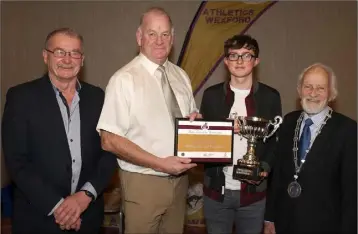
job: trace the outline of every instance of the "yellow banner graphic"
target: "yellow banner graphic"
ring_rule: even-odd
[[[275,2],[271,1],[258,1],[238,2],[234,1],[230,2],[214,1],[212,2],[206,1],[201,3],[188,32],[177,64],[182,67],[188,74],[191,80],[195,95],[219,64],[223,58],[224,45],[224,41],[236,34],[244,34],[248,29],[268,8],[272,6]]]

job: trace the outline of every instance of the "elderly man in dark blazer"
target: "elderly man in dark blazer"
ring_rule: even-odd
[[[13,233],[69,233],[77,231],[81,233],[98,233],[103,220],[104,204],[102,192],[107,185],[117,165],[115,156],[101,149],[101,141],[96,129],[104,98],[104,93],[101,89],[80,81],[76,78],[84,61],[83,48],[83,39],[79,34],[69,28],[61,28],[50,33],[47,38],[43,52],[44,61],[48,68],[48,73],[41,78],[10,88],[7,95],[2,124],[2,132],[3,148],[7,167],[15,186],[14,197],[14,208],[12,224]]]
[[[357,122],[332,110],[327,104],[337,96],[336,79],[332,69],[322,64],[313,64],[304,70],[298,80],[298,92],[300,96],[303,110],[295,111],[286,115],[280,129],[279,140],[276,153],[277,160],[273,170],[273,179],[267,199],[267,205],[265,217],[265,233],[312,233],[317,234],[322,233],[357,233]]]

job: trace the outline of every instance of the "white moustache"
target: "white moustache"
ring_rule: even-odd
[[[307,101],[314,102],[320,101],[317,99],[309,98],[304,99]]]

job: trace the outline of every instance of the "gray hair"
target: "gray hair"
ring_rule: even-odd
[[[58,34],[62,34],[70,37],[77,38],[81,43],[81,47],[83,47],[83,45],[84,41],[82,36],[74,30],[70,28],[58,28],[49,33],[46,38],[45,43],[45,48],[48,48],[48,44],[51,38]]]
[[[337,83],[337,79],[333,69],[328,66],[321,63],[315,63],[304,69],[301,73],[298,78],[297,87],[300,90],[302,86],[304,76],[308,73],[316,70],[317,69],[321,69],[325,71],[328,75],[329,89],[329,96],[328,101],[333,101],[338,95]]]

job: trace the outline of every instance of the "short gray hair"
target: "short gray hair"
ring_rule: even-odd
[[[315,63],[304,69],[301,73],[298,78],[297,88],[300,90],[301,89],[304,77],[307,73],[314,71],[317,69],[321,69],[325,71],[328,75],[329,91],[329,96],[328,101],[333,101],[338,95],[337,83],[337,79],[333,69],[326,65],[321,63]]]
[[[51,38],[58,34],[62,34],[70,37],[77,38],[81,43],[81,47],[83,47],[84,40],[82,36],[77,32],[74,30],[70,28],[58,28],[49,33],[46,38],[45,43],[45,48],[48,48],[48,44]]]

